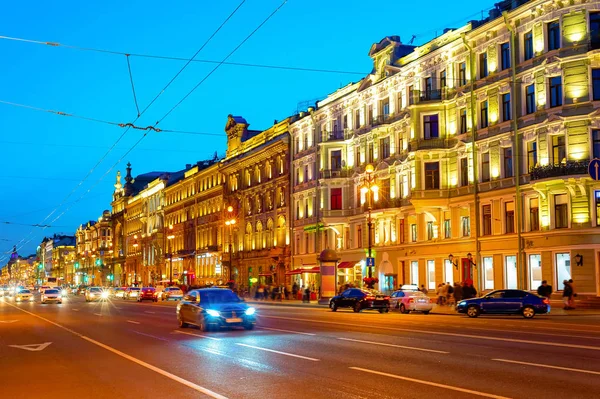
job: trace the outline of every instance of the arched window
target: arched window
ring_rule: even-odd
[[[255,248],[261,248],[259,249],[265,248],[265,243],[263,239],[263,228],[262,224],[259,220],[256,224],[255,244]]]
[[[286,221],[284,216],[279,216],[277,220],[276,243],[275,241],[274,246],[282,247],[286,245]]]
[[[247,251],[251,250],[252,248],[252,233],[253,233],[252,229],[252,225],[249,223],[247,223],[246,228],[245,241],[245,245],[244,249]]]
[[[269,218],[267,221],[265,237],[266,247],[269,248],[273,247],[273,225],[274,227],[273,219]]]

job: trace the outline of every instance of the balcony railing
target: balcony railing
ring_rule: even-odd
[[[413,105],[426,102],[442,101],[445,98],[443,89],[439,89],[435,90],[427,90],[423,91],[417,90],[412,90],[411,94],[412,94],[409,98],[409,105]]]
[[[331,178],[351,177],[352,175],[352,171],[348,169],[338,169],[334,170],[321,170],[319,173],[320,178],[326,179]]]
[[[398,208],[411,205],[410,198],[400,198],[380,199],[372,204],[372,209],[375,210],[383,209]],[[365,204],[363,204],[363,211],[366,211],[367,209]]]
[[[351,132],[347,129],[337,129],[333,131],[323,131],[322,134],[322,141],[325,142],[342,140],[346,140],[352,137]]]
[[[409,142],[408,147],[408,151],[415,151],[421,149],[428,149],[449,148],[454,147],[457,143],[457,139],[453,138],[432,138],[430,139],[420,139]]]
[[[589,160],[581,160],[577,161],[566,161],[565,163],[557,164],[553,164],[542,166],[531,167],[530,174],[531,181],[555,177],[587,174],[588,170]]]

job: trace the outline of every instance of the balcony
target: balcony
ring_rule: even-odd
[[[350,129],[337,129],[333,131],[324,131],[320,134],[322,134],[322,142],[338,141],[342,140],[346,140],[352,137],[351,131],[348,130]]]
[[[572,161],[572,160],[564,163],[533,167],[530,171],[530,175],[531,181],[549,178],[566,176],[587,174],[588,170],[589,160]]]
[[[319,173],[319,178],[324,179],[334,178],[338,178],[351,177],[352,175],[352,170],[346,169],[337,169],[335,170],[321,170]]]
[[[441,101],[445,98],[444,94],[444,90],[439,89],[437,90],[428,90],[424,91],[416,90],[412,90],[412,96],[409,97],[409,105],[412,105],[429,102],[437,102]]]
[[[380,199],[372,204],[372,210],[378,210],[395,208],[399,208],[405,206],[410,206],[411,202],[409,197],[405,198],[400,198]],[[363,204],[363,211],[366,212],[367,208],[365,204]]]
[[[457,139],[453,138],[432,138],[430,139],[422,139],[414,140],[408,143],[408,151],[413,151],[425,149],[433,149],[450,148],[454,147],[457,143]]]

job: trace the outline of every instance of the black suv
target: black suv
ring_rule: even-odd
[[[380,313],[389,312],[389,296],[386,296],[378,292],[364,290],[356,288],[350,288],[330,300],[330,309],[335,312],[338,308],[347,307],[352,308],[356,312],[366,309],[371,309],[378,310]]]

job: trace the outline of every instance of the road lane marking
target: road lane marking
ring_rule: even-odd
[[[422,380],[401,376],[357,367],[349,367],[350,369],[364,372],[388,377],[406,381],[420,384],[427,385],[450,390],[466,393],[474,395],[479,396],[497,399],[509,399],[509,398],[502,396],[495,395],[463,388]]]
[[[212,337],[205,335],[198,334],[187,332],[176,330],[175,329],[174,333],[182,334],[199,337],[212,340],[220,341],[222,339],[218,338]]]
[[[18,345],[7,345],[10,347],[21,349],[34,352],[37,351],[41,351],[43,350],[51,344],[53,343],[51,342],[45,342],[47,343],[38,344]]]
[[[166,341],[168,342],[169,340],[164,338],[155,336],[150,334],[148,334],[133,330],[129,330],[132,331],[134,333],[145,336],[157,339],[162,341]]]
[[[170,379],[215,399],[229,399],[226,397],[210,390],[155,366],[134,357],[102,343],[55,322],[31,312],[29,312],[13,305],[9,305],[23,312],[71,333],[81,338],[82,339],[113,353],[119,356]]]
[[[7,324],[16,322],[19,320],[0,320],[0,323],[5,323]]]
[[[263,327],[257,327],[257,328],[265,330],[277,331],[282,332],[286,332],[290,333],[297,334],[312,336],[316,336],[316,334],[312,333],[301,332],[297,331],[282,329],[273,328]]]
[[[79,311],[79,309],[71,309],[74,311]]]
[[[541,364],[524,362],[505,359],[491,359],[491,360],[500,362],[516,364],[553,369],[567,371],[582,373],[597,375],[600,375],[600,372],[588,370],[571,368]]]
[[[433,335],[448,336],[466,338],[471,338],[479,340],[500,341],[504,342],[517,343],[546,346],[550,346],[600,351],[600,347],[549,342],[536,341],[510,338],[492,337],[480,335],[462,334],[445,332],[414,329],[396,328],[381,326],[377,325],[376,329],[405,332],[412,332]],[[269,318],[290,320],[308,322],[356,327],[361,327],[354,324],[348,323],[335,322],[297,318],[277,316],[267,316],[261,315],[262,318]]]
[[[429,349],[406,346],[377,342],[362,340],[353,339],[347,338],[338,338],[338,340],[348,341],[368,344],[384,346],[393,347],[404,349],[414,350],[434,353],[443,354],[449,354],[449,352]]]
[[[103,315],[100,313],[94,313],[94,315],[101,316]]]
[[[134,324],[141,324],[140,322],[129,320],[126,321],[126,322]]]
[[[156,312],[149,311],[145,311],[144,313],[151,314],[155,314]]]
[[[236,343],[236,345],[255,349],[270,352],[288,356],[307,360],[312,361],[320,361],[320,359],[317,359],[303,356],[285,352],[275,350],[256,346],[249,345],[241,343]]]

